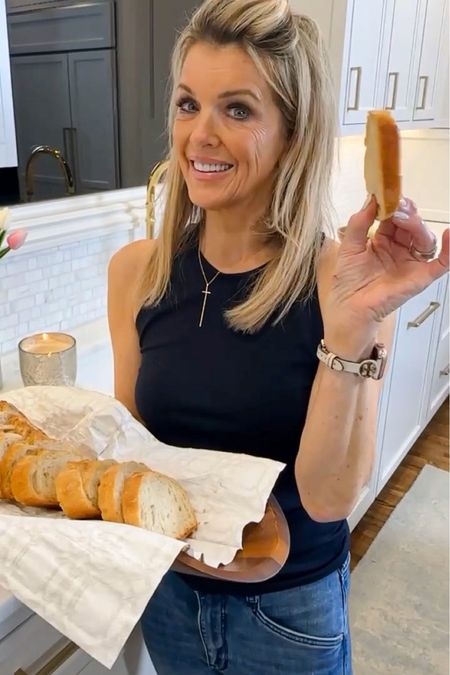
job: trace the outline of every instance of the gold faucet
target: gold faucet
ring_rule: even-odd
[[[66,194],[70,196],[75,194],[75,186],[73,176],[70,168],[66,160],[59,150],[45,145],[35,146],[32,151],[28,159],[25,172],[26,196],[26,200],[30,201],[34,194],[34,179],[32,169],[32,165],[35,158],[40,154],[47,154],[53,156],[58,162],[62,170],[64,175]]]
[[[153,238],[154,234],[156,218],[156,187],[162,176],[167,170],[169,162],[167,161],[160,161],[154,166],[149,175],[149,178],[147,184],[146,217],[146,234],[147,238]]]

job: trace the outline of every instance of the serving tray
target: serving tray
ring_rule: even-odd
[[[267,503],[265,515],[259,523],[251,523],[245,527],[243,534],[243,547],[236,555],[231,563],[214,568],[207,565],[195,559],[182,551],[172,566],[174,571],[192,575],[243,583],[262,582],[274,576],[280,571],[287,559],[290,547],[290,535],[286,519],[275,497],[271,495]]]

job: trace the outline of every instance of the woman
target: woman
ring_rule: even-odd
[[[170,445],[242,452],[280,460],[288,464],[273,490],[288,520],[292,547],[285,567],[275,578],[261,584],[233,584],[168,573],[141,618],[145,640],[159,675],[199,675],[217,671],[237,675],[331,675],[352,672],[347,607],[349,579],[349,532],[346,520],[370,476],[374,454],[377,403],[382,381],[333,370],[315,356],[321,339],[327,350],[352,363],[371,358],[376,342],[390,343],[393,311],[448,270],[448,232],[444,235],[441,253],[430,262],[436,243],[409,199],[402,200],[394,217],[382,223],[370,244],[366,236],[377,211],[373,198],[350,219],[342,246],[324,235],[330,212],[329,185],[332,166],[335,123],[332,89],[326,55],[313,22],[292,15],[287,0],[206,0],[180,36],[174,54],[170,125],[171,145],[167,184],[167,200],[161,236],[156,241],[138,241],[123,248],[112,259],[109,272],[109,319],[114,352],[116,397],[162,441]]]

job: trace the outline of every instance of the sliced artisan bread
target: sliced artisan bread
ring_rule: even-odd
[[[14,499],[11,487],[11,480],[12,472],[17,461],[26,455],[34,455],[44,451],[50,451],[59,452],[68,456],[69,459],[80,459],[87,456],[92,456],[92,451],[87,451],[84,447],[80,447],[55,439],[48,439],[40,440],[40,430],[36,430],[28,435],[26,440],[13,443],[6,449],[0,462],[0,483],[2,491],[2,497],[6,499]]]
[[[0,463],[0,481],[3,499],[13,499],[13,494],[11,488],[11,477],[15,464],[24,457],[29,454],[34,454],[40,450],[40,446],[28,443],[24,441],[19,441],[11,444],[5,451]]]
[[[29,506],[54,507],[59,507],[56,491],[55,482],[58,474],[70,461],[77,460],[79,455],[72,453],[48,450],[42,450],[33,455],[29,454],[16,462],[11,475],[11,491],[16,502]]]
[[[56,492],[59,504],[64,512],[68,517],[76,519],[97,518],[102,516],[98,505],[98,485],[105,471],[116,464],[115,460],[92,460],[90,461],[74,462],[68,465],[58,476],[56,480]]]
[[[107,469],[101,478],[98,489],[98,503],[101,513],[102,519],[108,521],[122,523],[124,522],[122,510],[122,494],[125,479],[136,473],[151,470],[145,464],[132,461],[128,461],[115,464]]]
[[[384,110],[377,110],[368,112],[365,142],[366,147],[364,167],[364,175],[368,194],[375,195],[378,206],[376,218],[381,221],[390,218],[397,209],[401,196],[400,153],[400,135],[395,120],[389,112]]]
[[[179,483],[169,477],[153,471],[135,474],[125,479],[122,496],[122,504],[123,516],[125,523],[147,529],[174,538],[183,539],[189,536],[197,527],[197,521],[186,491]]]

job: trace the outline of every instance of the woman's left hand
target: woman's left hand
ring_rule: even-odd
[[[420,261],[414,257],[414,251],[427,253],[432,250],[436,242],[435,236],[426,226],[417,211],[415,204],[409,199],[402,199],[396,212],[390,219],[381,222],[373,238],[368,240],[368,232],[375,219],[377,204],[373,197],[368,205],[350,218],[343,241],[337,255],[335,270],[327,302],[328,311],[324,317],[325,341],[329,349],[346,352],[348,357],[364,351],[374,341],[379,324],[384,318],[449,270],[449,228],[443,233],[440,251],[432,261]],[[336,352],[345,358],[345,354]]]

